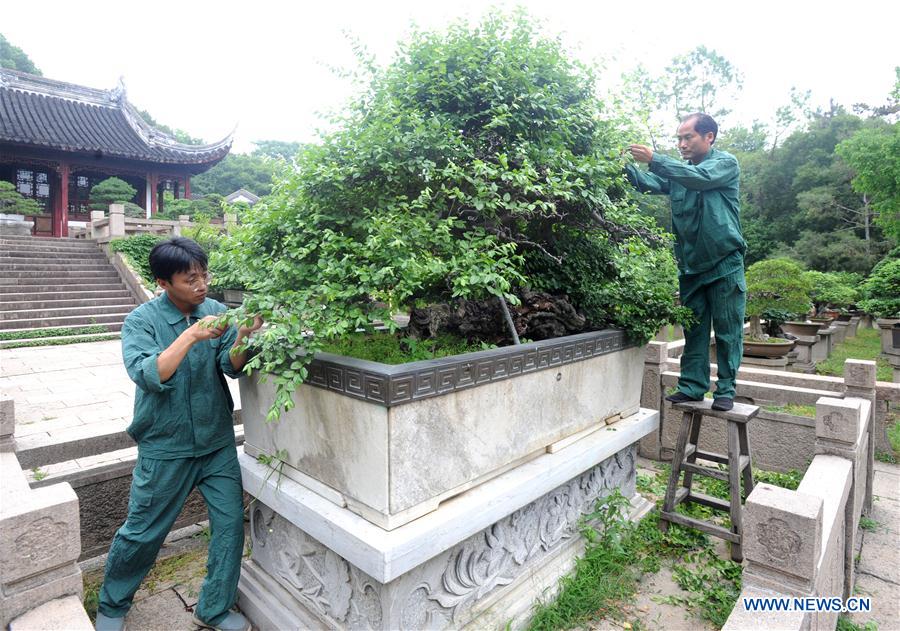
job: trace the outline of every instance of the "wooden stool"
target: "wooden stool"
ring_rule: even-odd
[[[740,476],[744,476],[743,500],[749,495],[754,485],[752,475],[750,449],[746,424],[760,411],[758,406],[736,403],[731,411],[720,411],[711,409],[712,399],[700,401],[673,404],[673,408],[683,411],[683,417],[672,462],[672,467],[659,523],[661,531],[666,532],[669,521],[691,527],[731,542],[731,556],[735,562],[743,561]],[[728,455],[700,451],[698,446],[701,423],[704,416],[725,419],[727,426]],[[729,513],[732,525],[730,530],[703,520],[685,516],[675,512],[676,505],[684,501],[694,502]],[[730,502],[696,492],[691,489],[694,474],[703,475],[730,482]],[[728,465],[727,471],[695,464],[698,458]],[[684,479],[679,489],[678,481],[684,471]]]

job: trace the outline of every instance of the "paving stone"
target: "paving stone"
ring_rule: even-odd
[[[896,584],[900,585],[900,537],[894,532],[877,530],[865,533],[860,561],[857,567],[859,574],[868,574]]]
[[[875,621],[878,631],[900,631],[900,585],[888,582],[866,574],[858,573],[855,588],[855,594],[859,596],[870,596],[872,611],[850,614],[850,619],[861,627],[870,621]]]
[[[126,626],[129,631],[158,631],[163,628],[172,631],[195,631],[197,627],[192,622],[192,613],[186,610],[177,593],[171,589],[167,589],[152,596],[134,604],[126,619]]]

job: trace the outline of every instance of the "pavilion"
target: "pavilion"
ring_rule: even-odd
[[[125,180],[138,191],[132,202],[145,210],[147,218],[162,209],[164,191],[171,191],[176,198],[190,198],[190,178],[209,169],[228,154],[232,140],[230,135],[216,143],[205,145],[186,144],[147,123],[126,97],[123,83],[111,90],[95,89],[0,68],[0,179],[13,183],[21,194],[35,200],[44,212],[33,218],[35,236],[68,236],[69,221],[89,221],[88,195],[92,186],[111,176]]]

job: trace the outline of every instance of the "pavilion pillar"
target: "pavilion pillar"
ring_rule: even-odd
[[[189,200],[191,198],[190,175],[185,175],[184,180],[184,198]]]
[[[159,179],[157,173],[147,173],[147,189],[145,205],[145,209],[147,212],[147,218],[157,214],[159,207],[159,199],[158,185]]]
[[[175,178],[172,182],[173,192],[173,199],[180,199],[179,195],[180,189],[181,180],[179,178]]]
[[[144,209],[145,209],[145,218],[150,218],[154,202],[154,195],[153,174],[149,173],[146,175]]]
[[[53,237],[68,237],[68,200],[70,168],[69,164],[62,162],[58,168],[58,175],[59,189],[58,194],[54,196],[54,205],[52,213],[52,220],[51,233]]]

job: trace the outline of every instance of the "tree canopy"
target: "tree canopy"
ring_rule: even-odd
[[[10,43],[2,33],[0,33],[0,67],[7,68],[40,76],[43,75],[39,69],[22,49]]]

